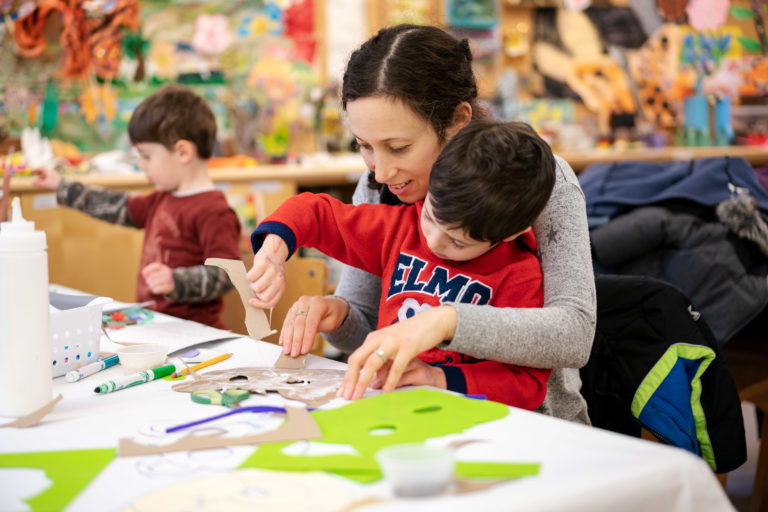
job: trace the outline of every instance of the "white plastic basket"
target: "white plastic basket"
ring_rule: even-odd
[[[110,298],[81,295],[67,295],[55,293],[50,293],[50,334],[52,346],[52,373],[53,377],[61,376],[68,372],[98,360],[100,348],[100,340],[102,324],[102,309],[105,304],[112,302]]]

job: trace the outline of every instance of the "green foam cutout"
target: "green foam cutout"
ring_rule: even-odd
[[[7,454],[0,454],[0,468],[21,468],[40,469],[44,471],[47,478],[52,481],[51,485],[39,494],[25,500],[33,511],[60,511],[81,492],[102,469],[114,459],[117,450],[111,449],[95,449],[91,450],[76,450],[45,452],[34,452]]]
[[[484,462],[468,462],[456,461],[455,473],[466,478],[479,478],[483,479],[502,478],[518,478],[528,476],[534,476],[538,474],[540,469],[540,464],[536,463],[506,463]]]
[[[427,439],[462,432],[477,424],[493,421],[505,417],[509,411],[505,405],[490,401],[470,399],[465,397],[424,389],[389,393],[359,400],[336,409],[311,412],[323,434],[323,438],[313,442],[352,445],[358,455],[340,454],[321,456],[286,455],[281,451],[292,442],[262,444],[240,467],[300,471],[318,470],[327,471],[363,483],[379,480],[382,476],[374,455],[379,449],[396,444],[422,442]],[[503,477],[528,475],[538,471],[538,464],[457,463],[457,474],[469,477]],[[384,435],[371,434],[383,429],[391,432]]]

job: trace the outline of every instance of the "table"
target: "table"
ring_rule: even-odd
[[[706,462],[682,450],[511,408],[505,418],[477,425],[463,432],[428,441],[440,445],[452,440],[477,439],[484,441],[466,445],[457,452],[458,459],[503,462],[540,461],[539,475],[509,482],[481,492],[424,499],[394,499],[385,481],[364,485],[334,476],[345,488],[385,499],[354,510],[376,511],[395,510],[481,510],[560,511],[734,510]],[[0,428],[0,461],[4,454],[97,448],[115,449],[118,439],[152,431],[152,426],[177,424],[225,411],[217,406],[194,404],[187,395],[171,390],[171,382],[160,380],[104,395],[93,394],[93,386],[123,372],[118,365],[74,384],[55,378],[53,391],[65,396],[40,425],[26,429]],[[85,488],[66,505],[67,511],[124,510],[136,499],[173,484],[233,470],[255,450],[250,445],[223,449],[137,457],[111,457]],[[280,352],[278,346],[242,337],[203,346],[233,353],[233,357],[209,369],[270,365]],[[39,476],[22,478],[19,473],[0,467],[0,509],[5,510],[11,496],[23,489],[23,483],[40,487]],[[287,403],[282,397],[269,395],[250,397],[243,405],[278,405]],[[344,364],[310,355],[306,368],[345,368]],[[344,401],[336,398],[328,407],[344,405]]]

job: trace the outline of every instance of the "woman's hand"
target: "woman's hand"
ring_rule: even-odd
[[[286,288],[286,283],[284,269],[284,264],[288,256],[288,248],[282,238],[273,234],[267,234],[261,247],[254,257],[253,265],[246,275],[255,294],[254,298],[249,299],[249,304],[262,309],[274,307],[280,299]]]
[[[293,357],[310,352],[312,348],[316,334],[320,332],[329,332],[339,328],[348,314],[350,305],[344,300],[336,297],[316,296],[301,296],[287,312],[280,334],[279,344],[283,346],[283,353]]]
[[[447,389],[447,382],[444,371],[440,368],[428,364],[416,357],[411,360],[407,365],[400,379],[395,386],[397,388],[404,386],[411,385],[415,386],[426,385],[442,389]],[[370,383],[370,387],[374,389],[380,389],[386,381],[392,364],[389,362],[379,369],[375,376]]]
[[[348,368],[337,395],[347,399],[357,399],[362,397],[368,385],[385,364],[391,362],[388,370],[384,370],[386,377],[382,388],[382,392],[391,392],[405,377],[405,373],[414,366],[408,366],[417,355],[436,346],[443,341],[453,337],[457,322],[457,311],[451,306],[444,305],[425,310],[406,320],[370,333],[361,347],[351,354],[348,360]]]

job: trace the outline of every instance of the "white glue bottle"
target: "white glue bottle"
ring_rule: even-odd
[[[49,307],[48,274],[46,235],[44,231],[35,230],[34,223],[23,218],[19,198],[15,197],[12,202],[12,216],[10,221],[0,223],[0,416],[17,417],[26,415],[49,403],[52,398],[52,349],[49,330]]]

